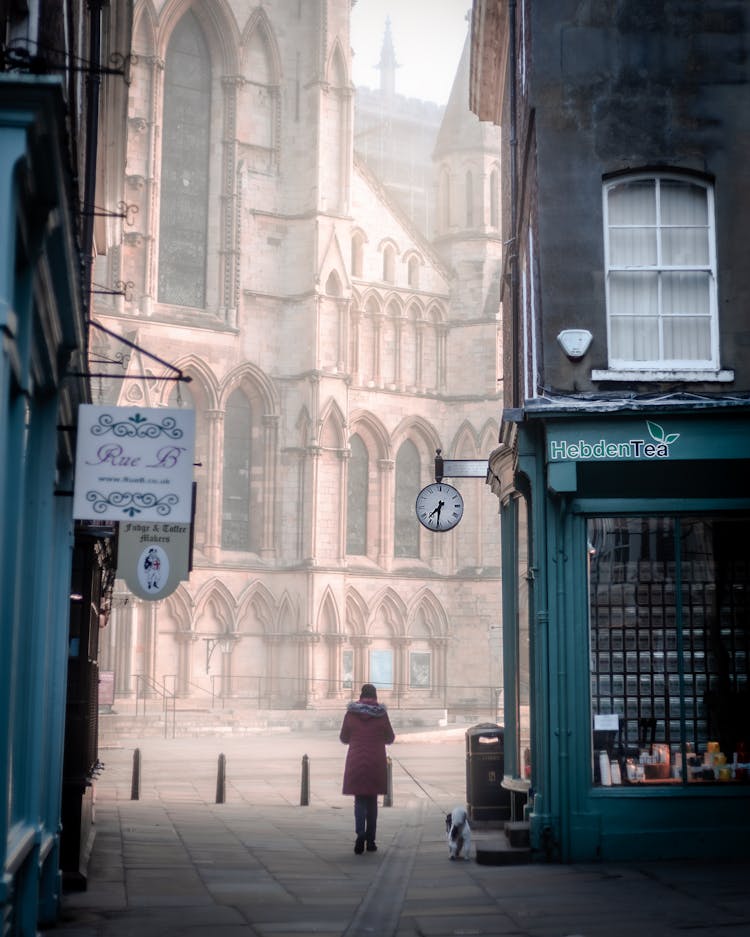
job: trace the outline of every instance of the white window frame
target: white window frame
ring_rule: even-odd
[[[632,380],[638,376],[646,380],[733,381],[733,372],[719,370],[719,346],[714,193],[713,186],[707,180],[684,174],[664,172],[660,173],[636,173],[607,179],[602,186],[603,207],[607,342],[609,353],[607,371],[592,371],[592,380]],[[696,271],[709,273],[709,357],[697,360],[659,359],[653,360],[631,360],[613,355],[612,316],[610,296],[610,274],[619,271],[669,272]],[[662,239],[657,236],[657,257],[654,265],[613,265],[610,260],[609,192],[614,187],[645,181],[653,181],[656,186],[656,215],[654,227],[658,232],[666,228],[661,223],[661,208],[660,187],[663,180],[671,180],[699,186],[706,191],[708,256],[707,264],[673,265],[664,264],[661,257]],[[661,309],[661,285],[660,281],[658,320],[660,346],[662,341],[662,327],[664,319]]]

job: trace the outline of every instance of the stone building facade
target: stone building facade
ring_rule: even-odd
[[[498,130],[484,128],[458,97],[444,115],[439,197],[454,206],[441,214],[435,238],[429,242],[354,150],[355,89],[352,84],[348,0],[269,0],[256,6],[243,0],[167,0],[136,3],[123,202],[130,212],[121,247],[97,261],[96,280],[116,285],[122,295],[98,295],[97,318],[106,328],[182,369],[191,383],[169,381],[170,371],[133,348],[122,361],[128,377],[100,378],[93,399],[126,405],[195,407],[197,439],[193,568],[189,580],[161,602],[146,602],[119,590],[105,641],[101,667],[112,670],[120,702],[143,690],[196,700],[223,697],[261,709],[338,708],[366,679],[377,683],[393,709],[493,714],[501,685],[498,509],[483,477],[455,480],[467,504],[464,521],[449,534],[432,534],[417,523],[413,505],[419,488],[433,480],[435,451],[449,458],[484,459],[496,444],[498,431],[497,304],[487,300],[497,288],[501,245],[497,205],[488,205],[500,152]],[[118,342],[102,332],[94,349],[103,360],[118,359]],[[456,80],[468,88],[466,54]]]

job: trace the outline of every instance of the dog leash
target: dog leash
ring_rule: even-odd
[[[391,755],[391,760],[396,762],[399,766],[409,777],[426,795],[429,800],[444,813],[446,813],[444,809],[431,795],[423,786],[419,781],[403,764],[398,758],[393,758]]]

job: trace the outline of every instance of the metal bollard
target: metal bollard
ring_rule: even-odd
[[[393,807],[393,795],[392,772],[392,760],[389,755],[387,758],[387,789],[383,799],[383,807]]]
[[[216,803],[221,804],[225,803],[226,797],[226,759],[223,753],[218,756],[217,780],[216,791]]]
[[[136,748],[133,754],[132,776],[131,785],[131,800],[139,800],[140,794],[141,755],[140,749]]]
[[[302,760],[301,788],[300,801],[300,806],[309,806],[310,790],[309,759],[308,755],[304,754]]]

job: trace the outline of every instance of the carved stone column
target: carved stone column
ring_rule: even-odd
[[[367,650],[372,643],[372,639],[367,636],[361,635],[353,635],[348,639],[354,651],[353,682],[353,692],[356,698],[358,694],[358,687],[367,682],[369,675],[369,669],[366,657]]]
[[[409,682],[408,650],[412,643],[411,637],[403,636],[396,636],[391,640],[395,650],[394,657],[394,681],[396,688],[399,701],[404,697],[408,697],[410,689]]]
[[[343,692],[341,672],[341,657],[340,650],[346,639],[344,634],[330,633],[325,635],[325,642],[327,647],[329,680],[325,695],[329,698],[338,698],[343,696]]]
[[[208,560],[215,562],[218,558],[221,547],[221,503],[224,436],[224,411],[208,410],[206,414],[207,422],[207,459],[206,482],[208,490],[203,495],[206,500],[206,527],[204,548]]]
[[[379,547],[378,564],[384,569],[388,570],[392,567],[393,551],[393,481],[395,464],[393,460],[380,459],[378,463],[380,484],[380,514]]]
[[[431,680],[431,698],[442,698],[443,707],[447,707],[447,697],[448,693],[447,682],[447,650],[450,639],[446,636],[432,636],[429,641],[433,653],[434,665]]]
[[[276,502],[275,494],[277,486],[277,463],[276,459],[277,449],[279,416],[275,414],[264,414],[263,419],[264,449],[263,448],[264,462],[263,480],[264,492],[262,510],[261,557],[269,560],[275,558]]]

